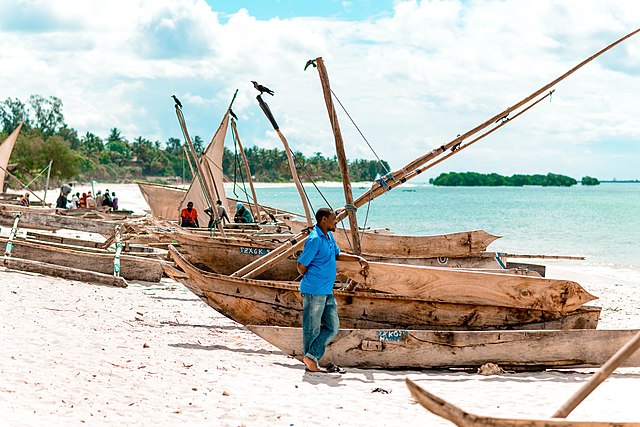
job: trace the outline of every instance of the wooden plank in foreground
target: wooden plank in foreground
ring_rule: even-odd
[[[360,275],[361,268],[359,262],[345,261],[338,261],[338,273],[346,276],[373,289],[384,292],[435,301],[536,309],[550,311],[569,312],[596,298],[583,289],[578,283],[566,280],[558,280],[517,275],[501,274],[430,267],[385,263],[370,262],[367,276]]]
[[[487,363],[494,363],[506,369],[524,370],[554,368],[598,367],[605,363],[614,353],[636,334],[638,330],[552,330],[508,331],[455,331],[344,329],[339,332],[336,338],[329,346],[321,362],[325,364],[331,363],[346,367],[395,369],[400,368],[418,369],[441,368],[475,368]],[[302,359],[302,332],[300,328],[269,327],[251,325],[249,329],[287,354]],[[620,366],[640,368],[640,353],[635,353]]]
[[[106,274],[90,271],[56,265],[43,262],[10,257],[4,257],[0,264],[10,269],[42,274],[44,275],[63,278],[69,280],[74,280],[91,283],[120,287],[124,288],[128,285],[124,278]]]
[[[443,399],[428,392],[414,382],[407,378],[406,384],[417,403],[433,413],[450,421],[460,427],[640,427],[640,422],[617,422],[577,421],[562,419],[517,419],[499,418],[480,416],[469,413],[448,402]]]

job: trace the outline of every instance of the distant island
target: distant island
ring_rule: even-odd
[[[530,175],[516,174],[509,176],[503,176],[496,173],[484,174],[473,172],[451,172],[440,174],[438,177],[429,179],[429,183],[436,186],[510,186],[514,187],[529,186],[556,186],[569,187],[579,183],[576,179],[566,176],[557,174],[549,173],[545,175],[539,174]],[[585,176],[580,181],[582,185],[592,186],[600,184],[599,180],[593,177]]]
[[[120,129],[113,127],[105,139],[87,130],[83,135],[65,123],[62,101],[55,97],[45,98],[39,95],[32,95],[26,103],[16,99],[8,98],[0,103],[0,142],[21,123],[24,123],[10,158],[15,176],[23,182],[30,182],[35,176],[41,176],[41,172],[52,159],[51,185],[56,186],[68,180],[87,181],[93,180],[115,182],[145,179],[166,183],[180,177],[190,181],[192,176],[184,151],[184,143],[178,138],[170,137],[165,141],[153,140],[140,136],[130,140],[125,137]],[[263,182],[291,182],[292,178],[285,151],[281,149],[266,149],[253,146],[245,149],[253,179]],[[307,157],[300,152],[293,152],[301,181],[343,181],[336,156],[324,156],[319,152]],[[352,181],[373,181],[377,176],[384,175],[390,168],[386,161],[356,159],[348,163]],[[247,182],[247,175],[236,147],[229,148],[225,146],[222,167],[224,174],[232,181]],[[201,136],[193,136],[193,145],[199,156],[207,146]],[[44,185],[42,179],[29,186],[36,189]]]

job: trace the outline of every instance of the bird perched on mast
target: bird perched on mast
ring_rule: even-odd
[[[259,84],[255,81],[252,81],[254,88],[260,92],[260,95],[265,92],[273,96],[274,94],[274,92],[268,88],[264,86]]]
[[[182,105],[179,99],[174,95],[172,95],[173,100],[174,98],[175,104],[178,108],[182,109]]]

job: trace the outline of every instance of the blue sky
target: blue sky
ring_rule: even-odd
[[[617,38],[637,28],[640,4],[633,0],[562,2],[552,0],[394,1],[317,1],[93,0],[0,0],[0,47],[4,59],[0,72],[0,99],[16,97],[26,101],[31,93],[62,98],[66,122],[82,134],[89,130],[105,138],[110,128],[118,127],[129,140],[142,136],[162,141],[181,136],[170,96],[174,93],[181,99],[190,132],[210,140],[236,88],[240,90],[234,106],[244,146],[280,147],[279,140],[258,108],[250,80],[256,80],[276,91],[267,100],[292,148],[310,154],[318,151],[331,156],[335,150],[316,70],[302,71],[307,59],[323,56],[328,69],[332,87],[378,154],[396,169],[487,119],[550,81]],[[640,130],[638,94],[640,90],[640,36],[636,36],[585,67],[557,86],[551,102],[546,101],[491,136],[421,175],[420,181],[447,171],[515,173],[562,173],[578,178],[588,174],[603,179],[639,179]],[[338,112],[349,159],[375,157],[343,113]]]
[[[208,0],[207,2],[213,9],[228,15],[236,14],[240,8],[247,9],[250,14],[260,20],[266,20],[274,18],[285,19],[300,17],[320,17],[351,20],[358,20],[393,16],[394,0],[353,0],[349,1],[339,0],[306,1],[302,0],[286,0],[266,1],[262,0],[242,1],[216,1]]]

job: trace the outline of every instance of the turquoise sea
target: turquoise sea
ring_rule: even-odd
[[[488,246],[490,250],[510,253],[585,256],[587,261],[577,263],[583,265],[640,269],[640,184],[628,183],[605,183],[592,187],[576,186],[568,188],[546,187],[436,187],[425,184],[410,184],[399,187],[372,201],[367,212],[366,204],[358,210],[359,225],[375,228],[389,228],[397,234],[422,235],[449,233],[477,229],[483,229],[492,234],[504,236]],[[304,213],[296,188],[290,185],[276,186],[258,186],[256,191],[260,203],[299,213]],[[319,187],[332,208],[344,206],[343,190],[340,185],[333,184]],[[327,205],[313,185],[304,184],[314,209]],[[353,192],[356,197],[367,189],[364,185],[353,184]],[[235,193],[242,198],[242,188],[236,188]],[[231,187],[226,191],[231,197],[234,192]]]

